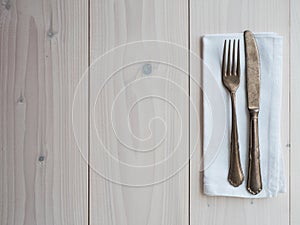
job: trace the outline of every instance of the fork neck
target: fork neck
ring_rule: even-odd
[[[230,93],[231,97],[231,99],[235,101],[236,93],[236,91],[234,91]]]
[[[230,95],[231,95],[232,107],[232,120],[236,120],[236,96],[235,92],[231,92]]]

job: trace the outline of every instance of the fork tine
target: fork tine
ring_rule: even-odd
[[[226,39],[224,42],[223,52],[222,65],[222,76],[226,76]]]
[[[231,75],[230,71],[230,67],[231,59],[230,61],[231,56],[230,58],[231,46],[231,40],[229,40],[228,52],[227,63],[227,75]]]
[[[232,70],[232,75],[236,75],[235,70],[235,51],[236,45],[235,47],[236,43],[236,41],[234,38],[233,44],[232,59],[232,67],[231,72]]]
[[[238,40],[237,55],[237,71],[236,72],[239,77],[240,77],[240,40]]]

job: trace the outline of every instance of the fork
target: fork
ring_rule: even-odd
[[[240,161],[239,145],[238,140],[237,120],[236,113],[236,92],[239,86],[240,80],[240,40],[237,41],[237,60],[235,60],[236,46],[236,40],[233,41],[233,49],[231,54],[231,41],[230,39],[228,45],[228,49],[226,52],[226,46],[227,42],[225,39],[223,51],[222,68],[222,80],[223,84],[229,92],[231,97],[232,111],[232,123],[230,153],[230,162],[228,176],[228,180],[231,185],[236,187],[243,183],[244,177]],[[232,53],[232,63],[231,60],[231,55]],[[226,66],[226,61],[228,62]],[[226,59],[227,54],[227,61]]]

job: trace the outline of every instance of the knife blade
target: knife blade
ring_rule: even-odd
[[[249,155],[248,174],[247,189],[251,194],[255,195],[262,191],[262,185],[260,163],[259,135],[258,130],[258,118],[260,98],[260,62],[258,50],[254,35],[251,31],[248,30],[244,32],[245,51],[246,65],[246,71],[247,101],[250,118],[249,129]]]

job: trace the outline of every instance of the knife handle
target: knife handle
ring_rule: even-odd
[[[260,153],[259,144],[258,123],[258,110],[253,110],[251,111],[250,112],[250,122],[249,143],[249,155],[248,176],[247,189],[251,194],[255,195],[259,193],[262,189],[261,171],[260,166]]]
[[[235,187],[241,185],[244,179],[244,177],[240,161],[239,145],[238,138],[237,122],[236,113],[236,103],[235,92],[231,93],[232,107],[232,122],[231,139],[230,160],[229,170],[228,175],[228,180],[231,185]]]

